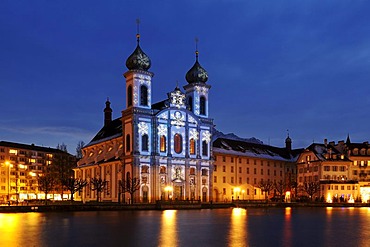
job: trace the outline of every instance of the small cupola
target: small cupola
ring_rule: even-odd
[[[104,110],[104,126],[105,126],[109,125],[112,121],[112,110],[110,106],[111,103],[110,102],[108,97],[107,100],[105,104],[106,104],[106,106]]]

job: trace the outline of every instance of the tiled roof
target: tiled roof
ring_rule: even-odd
[[[65,153],[64,151],[54,148],[47,147],[37,146],[33,144],[29,145],[30,144],[25,144],[10,142],[4,141],[0,141],[0,146],[8,147],[13,148],[29,150],[35,151],[39,151],[49,153]]]
[[[86,145],[88,146],[94,143],[105,140],[106,139],[110,139],[114,137],[117,137],[122,135],[122,123],[121,118],[118,118],[114,120],[107,125],[102,127],[100,130],[90,142],[90,143]]]
[[[277,160],[282,160],[294,162],[298,156],[304,149],[297,149],[289,151],[285,148],[281,148],[263,144],[252,142],[248,142],[239,140],[235,140],[223,138],[217,138],[213,143],[213,151],[215,152],[226,153],[230,154],[247,156],[261,158]]]

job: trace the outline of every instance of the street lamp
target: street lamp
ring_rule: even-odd
[[[172,186],[167,186],[164,188],[165,192],[169,193],[168,194],[168,201],[170,198],[170,192],[174,191],[173,190]]]
[[[239,201],[239,196],[241,189],[238,187],[237,186],[234,190],[236,193],[237,198]]]

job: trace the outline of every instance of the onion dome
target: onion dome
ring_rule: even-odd
[[[199,64],[198,59],[198,51],[196,51],[196,61],[192,68],[186,73],[186,80],[189,84],[196,83],[205,83],[208,79],[208,74],[206,70]]]
[[[141,70],[148,71],[151,66],[151,61],[149,57],[144,53],[139,44],[140,35],[138,33],[137,35],[137,46],[133,53],[127,58],[126,63],[126,67],[130,70]]]

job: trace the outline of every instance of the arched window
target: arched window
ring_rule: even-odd
[[[145,85],[141,85],[140,90],[140,104],[144,106],[147,106],[148,104],[148,90],[146,86]]]
[[[188,102],[188,107],[189,111],[193,111],[193,98],[190,96],[189,95]]]
[[[132,106],[132,95],[133,95],[132,91],[132,87],[133,86],[129,85],[127,91],[127,100],[128,106]]]
[[[200,99],[200,114],[202,115],[206,115],[206,98],[203,96],[201,96]]]
[[[149,151],[149,139],[147,134],[143,134],[141,140],[142,138],[142,151],[147,151],[145,152]]]
[[[182,137],[181,135],[177,133],[176,135],[175,133],[174,140],[174,151],[179,154],[180,153],[182,152]]]
[[[160,152],[166,152],[166,136],[162,135],[160,138]]]
[[[130,150],[130,145],[131,147],[130,140],[130,136],[128,133],[126,136],[126,152],[129,152]]]
[[[190,145],[189,150],[191,155],[194,155],[196,153],[195,148],[195,141],[192,137],[192,139],[190,139]]]
[[[202,155],[204,156],[208,156],[208,143],[205,141],[203,141],[202,144]]]

